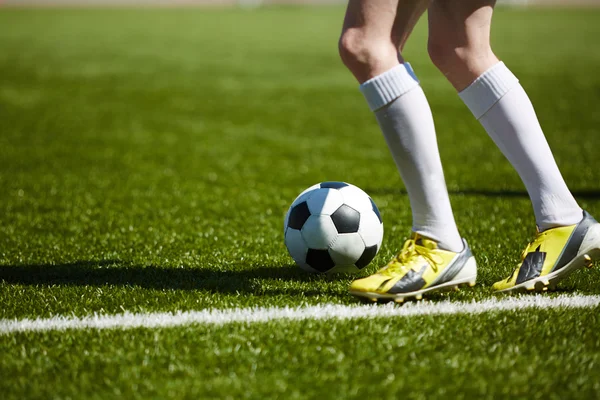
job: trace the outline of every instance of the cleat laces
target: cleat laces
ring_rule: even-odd
[[[380,270],[379,273],[389,276],[399,273],[406,273],[418,263],[419,256],[425,259],[436,273],[438,272],[438,265],[442,263],[443,259],[439,256],[431,252],[431,249],[417,244],[417,238],[413,238],[406,241],[402,249],[396,257],[389,262],[387,266]]]

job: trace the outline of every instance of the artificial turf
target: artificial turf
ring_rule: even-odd
[[[376,125],[352,79],[337,57],[337,40],[344,8],[326,8],[87,10],[0,10],[0,319],[114,313],[356,302],[346,291],[351,278],[310,276],[294,267],[283,246],[282,223],[287,206],[302,189],[320,181],[343,180],[365,189],[379,205],[385,224],[384,246],[367,274],[394,254],[410,231],[410,212],[407,196]],[[489,315],[302,323],[284,322],[214,328],[194,327],[153,330],[14,334],[0,337],[0,392],[3,398],[180,397],[392,397],[421,398],[464,397],[591,398],[600,396],[598,310],[493,313]],[[495,17],[493,41],[496,52],[518,76],[531,97],[565,179],[584,208],[600,218],[600,177],[597,145],[600,51],[600,10],[499,9]],[[459,228],[472,246],[479,265],[479,285],[473,290],[437,295],[433,299],[473,300],[492,296],[489,286],[512,271],[524,245],[535,231],[531,207],[520,179],[426,56],[426,25],[418,25],[405,53],[420,78],[434,113],[447,181]],[[562,292],[600,294],[600,272],[579,271],[558,286]]]

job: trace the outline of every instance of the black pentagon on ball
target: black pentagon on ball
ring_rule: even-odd
[[[371,201],[373,211],[377,216],[380,222],[381,223],[382,223],[382,219],[379,211],[373,200],[369,197],[370,203]]]
[[[329,181],[331,182],[323,182],[320,184],[320,188],[327,188],[336,189],[340,189],[344,187],[349,186],[347,183],[341,182]]]
[[[341,205],[331,216],[338,233],[353,233],[358,232],[360,220],[360,213],[356,210],[345,204]]]
[[[292,208],[289,217],[288,223],[288,227],[298,230],[301,230],[306,221],[311,215],[308,207],[307,202],[301,202]]]
[[[316,270],[320,272],[326,272],[333,268],[335,264],[327,250],[309,249],[307,253],[306,259],[306,263],[311,267]]]
[[[373,259],[377,253],[377,245],[372,246],[366,247],[358,261],[355,264],[357,268],[361,269],[367,266]]]

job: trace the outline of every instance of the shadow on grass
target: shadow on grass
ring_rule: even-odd
[[[496,190],[474,189],[464,189],[460,190],[449,190],[450,195],[478,196],[491,197],[512,197],[516,198],[523,197],[528,198],[529,196],[527,192],[523,190]],[[406,195],[407,193],[406,189],[394,188],[372,188],[364,190],[371,195],[386,195],[395,194]],[[600,190],[575,190],[571,192],[575,198],[580,199],[596,200],[600,199]]]
[[[140,266],[117,260],[104,260],[102,261],[80,261],[62,264],[16,265],[0,265],[0,282],[11,284],[35,286],[110,286],[140,288],[158,290],[201,290],[211,293],[234,294],[243,294],[261,296],[298,296],[307,297],[327,295],[337,297],[348,297],[345,287],[341,292],[339,287],[316,285],[323,283],[349,278],[347,275],[320,275],[304,272],[294,265],[264,266],[247,269],[235,269],[235,264],[231,269],[221,270],[194,268],[165,268],[154,266]],[[575,283],[570,281],[557,289],[554,293],[570,293],[577,290],[585,294],[597,294],[597,285],[585,281]],[[450,292],[429,293],[427,299],[434,302],[448,300]],[[288,284],[296,281],[296,285]],[[407,303],[415,302],[409,299]]]
[[[10,284],[33,285],[88,286],[128,286],[164,290],[205,290],[222,293],[248,293],[265,295],[292,294],[315,295],[324,294],[322,288],[303,290],[302,285],[294,287],[269,284],[269,281],[324,282],[340,279],[337,275],[318,275],[305,272],[294,265],[266,266],[243,269],[235,265],[228,269],[220,270],[184,267],[180,268],[165,268],[154,266],[142,266],[116,260],[104,260],[102,261],[80,261],[64,264],[16,265],[0,265],[0,280]]]

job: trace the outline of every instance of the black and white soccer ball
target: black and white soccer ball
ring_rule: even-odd
[[[324,182],[310,187],[301,193],[294,201],[287,212],[284,225],[285,243],[290,255],[301,268],[310,272],[357,272],[369,264],[379,251],[383,236],[383,223],[378,209],[372,199],[360,188],[344,182]]]

